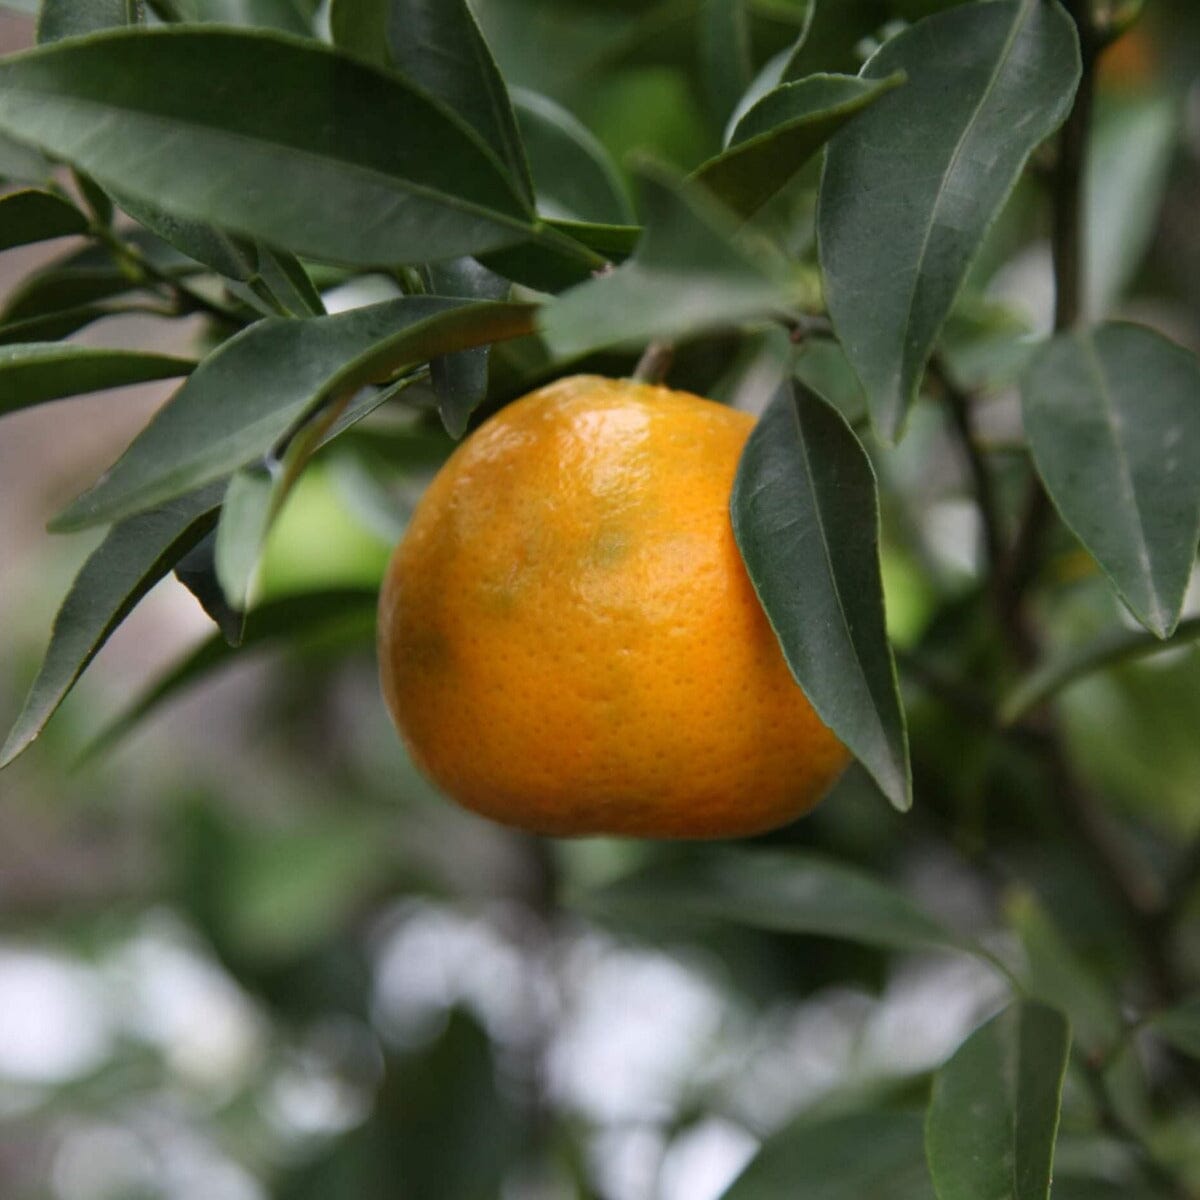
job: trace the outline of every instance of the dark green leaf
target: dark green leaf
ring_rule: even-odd
[[[0,323],[0,345],[47,341],[64,338],[100,319],[125,313],[141,313],[152,312],[158,315],[170,315],[163,310],[148,305],[135,303],[113,303],[105,304],[82,305],[18,321]]]
[[[325,315],[325,307],[317,290],[302,264],[294,255],[260,244],[257,248],[257,263],[258,275],[267,290],[279,304],[286,315],[301,317]]]
[[[699,167],[692,177],[705,185],[733,211],[748,218],[784,186],[844,124],[905,79],[900,73],[876,81],[844,76],[820,75],[776,88],[761,99],[737,123],[728,149]]]
[[[75,528],[116,520],[228,474],[268,454],[304,418],[332,396],[352,392],[399,369],[453,350],[530,332],[535,308],[524,304],[490,304],[413,295],[336,315],[302,321],[278,318],[261,321],[229,340],[208,357],[103,478],[56,519],[56,528]]]
[[[1022,387],[1024,423],[1036,466],[1060,515],[1097,561],[1136,618],[1159,637],[1167,637],[1177,625],[1200,534],[1200,366],[1195,357],[1146,327],[1111,323],[1098,329],[1059,335],[1033,361]]]
[[[635,252],[643,231],[638,225],[616,225],[560,220],[553,220],[548,223],[556,230],[581,243],[607,260],[619,262],[627,258]]]
[[[554,100],[523,89],[513,89],[513,102],[520,131],[524,141],[536,192],[539,213],[545,217],[603,224],[629,225],[635,220],[624,182],[604,147],[578,119]]]
[[[1200,1059],[1200,997],[1195,997],[1172,1009],[1155,1017],[1149,1024],[1149,1028],[1178,1050],[1196,1059]]]
[[[195,23],[214,23],[274,29],[309,36],[313,33],[311,14],[313,5],[305,0],[151,0],[164,15],[175,21]]]
[[[53,165],[37,151],[0,134],[0,180],[40,184],[49,183],[53,174]]]
[[[617,917],[647,912],[729,922],[783,933],[816,935],[898,950],[945,948],[973,950],[971,946],[913,905],[904,895],[863,872],[811,853],[721,850],[666,867],[655,865],[582,898],[584,911]]]
[[[781,390],[749,437],[735,482],[731,506],[735,536],[753,583],[793,673],[820,717],[860,760],[896,809],[905,810],[912,804],[906,728],[886,629],[879,561],[879,514],[875,478],[867,455],[840,413],[801,383]]]
[[[781,264],[769,259],[757,260],[734,243],[732,219],[701,191],[655,171],[644,176],[646,231],[633,259],[609,275],[579,285],[542,310],[541,329],[552,353],[564,359],[611,346],[639,344],[655,339],[674,340],[795,307],[797,298]]]
[[[877,103],[830,142],[820,196],[818,227],[828,306],[839,337],[866,390],[874,424],[887,440],[898,438],[938,334],[987,231],[1011,191],[1031,151],[1060,124],[1068,113],[1081,70],[1075,25],[1055,0],[997,0],[958,7],[925,19],[887,42],[862,71],[865,79],[882,79],[904,70],[910,81]]]
[[[377,590],[352,588],[299,593],[265,603],[248,615],[240,649],[232,647],[219,635],[213,636],[166,673],[124,713],[97,737],[86,752],[88,758],[105,751],[125,736],[149,714],[182,691],[250,651],[270,649],[281,644],[292,644],[306,651],[338,649],[370,643],[374,632],[378,595]]]
[[[40,734],[47,721],[115,628],[159,579],[213,526],[221,489],[209,487],[113,527],[79,572],[58,613],[45,659],[23,708],[0,753],[0,768],[9,764]]]
[[[749,24],[744,0],[701,0],[699,24],[701,76],[707,95],[710,111],[719,128],[723,126],[751,82],[753,75]]]
[[[887,0],[812,0],[805,23],[783,70],[782,78],[786,81],[797,80],[816,72],[829,71],[856,71],[862,63],[857,47],[894,17]]]
[[[87,218],[71,203],[55,193],[37,189],[24,189],[0,196],[0,250],[54,238],[86,232],[88,225]]]
[[[1035,1002],[1019,1002],[1009,1007],[971,1035],[936,1076],[926,1124],[926,1152],[939,1200],[1048,1200],[1062,1089],[1071,1037],[1066,1019],[1057,1011]]]
[[[331,26],[335,43],[382,65],[393,64],[401,73],[459,114],[486,146],[493,147],[528,204],[533,204],[533,187],[507,88],[466,0],[335,0],[331,10]]]
[[[227,601],[217,578],[215,561],[216,533],[214,528],[176,564],[174,575],[195,597],[205,612],[214,622],[229,645],[240,645],[244,630],[245,612],[231,607]]]
[[[933,1200],[933,1193],[923,1155],[920,1116],[902,1112],[863,1112],[825,1120],[804,1115],[767,1138],[750,1164],[723,1195],[720,1200]]]
[[[101,183],[175,213],[320,258],[369,265],[436,259],[503,246],[535,233],[530,209],[491,150],[459,118],[411,84],[317,44],[285,40],[273,34],[186,27],[111,32],[19,54],[0,62],[0,129],[92,173]]]
[[[193,361],[155,354],[50,342],[46,343],[23,343],[0,347],[0,415],[47,401],[127,385],[188,374],[196,365]]]
[[[35,40],[41,45],[65,38],[85,35],[107,29],[137,24],[142,19],[141,0],[53,0],[41,0]]]

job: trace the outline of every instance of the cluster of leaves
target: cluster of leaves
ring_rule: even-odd
[[[374,615],[370,592],[308,592],[248,610],[256,568],[272,525],[306,466],[334,439],[362,437],[385,402],[406,403],[412,420],[387,438],[396,461],[434,462],[473,419],[569,369],[624,370],[647,342],[678,344],[679,366],[713,390],[771,398],[746,450],[732,498],[733,527],[751,577],[799,684],[896,809],[912,803],[909,741],[882,604],[879,475],[922,391],[944,398],[970,437],[967,391],[979,373],[954,332],[972,319],[964,298],[1032,155],[1068,120],[1085,122],[1098,33],[1053,0],[781,6],[765,24],[740,0],[709,0],[693,8],[707,108],[723,142],[685,173],[643,160],[637,206],[601,143],[552,97],[507,86],[464,0],[332,0],[325,42],[305,0],[258,4],[42,0],[38,48],[0,62],[0,176],[30,184],[0,196],[0,246],[80,234],[87,244],[29,278],[0,311],[0,414],[100,388],[177,376],[188,378],[113,466],[54,520],[52,529],[110,528],[63,601],[42,670],[0,756],[8,764],[33,741],[107,638],[152,586],[175,570],[222,631],[142,699],[117,732],[232,654],[231,646],[361,635]],[[992,642],[1011,641],[985,716],[1044,746],[1054,739],[1023,719],[1080,674],[1200,632],[1180,617],[1200,533],[1200,370],[1193,356],[1141,325],[1085,325],[1069,276],[1082,252],[1066,232],[1058,240],[1060,313],[1056,334],[1031,350],[1025,329],[1000,331],[1002,365],[984,368],[985,383],[1020,383],[1032,517],[1010,538],[992,497],[988,466],[971,457],[993,564],[984,588],[995,607]],[[972,1035],[934,1080],[925,1125],[901,1108],[782,1131],[728,1194],[743,1199],[784,1194],[797,1162],[865,1195],[886,1178],[897,1195],[1046,1197],[1072,1036],[1092,1083],[1129,1036],[1116,1007],[1035,906],[1011,914],[1027,956],[1010,1007]],[[606,901],[694,909],[767,929],[848,939],[890,949],[949,948],[994,961],[990,951],[945,930],[881,884],[823,860],[748,854],[627,883]],[[1147,634],[1115,628],[1061,658],[1030,654],[1025,601],[1048,498]],[[217,345],[199,361],[60,341],[107,315],[205,316]],[[330,314],[321,296],[368,276],[386,278],[393,297]],[[1153,1019],[1164,1043],[1195,1055],[1199,1035],[1194,1001]],[[896,14],[908,19],[854,75],[852,46]],[[736,366],[710,370],[703,353],[733,342]],[[1130,1135],[1103,1099],[1096,1120]],[[1070,137],[1057,166],[1070,182]]]

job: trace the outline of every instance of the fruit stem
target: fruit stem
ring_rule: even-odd
[[[664,382],[673,362],[675,350],[673,344],[663,341],[653,341],[647,347],[640,359],[632,375],[634,382],[658,385]]]

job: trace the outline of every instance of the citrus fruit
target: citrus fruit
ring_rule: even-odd
[[[580,376],[559,381],[509,405],[484,423],[456,449],[430,485],[389,565],[380,601],[379,646],[383,690],[393,718],[419,766],[451,797],[478,813],[523,829],[559,835],[600,833],[661,837],[713,837],[752,834],[786,822],[814,806],[847,762],[847,752],[816,715],[790,673],[739,556],[727,507],[739,458],[754,419],[691,394],[625,380]]]

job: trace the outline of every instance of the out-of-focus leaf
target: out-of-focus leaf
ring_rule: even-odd
[[[0,767],[10,764],[40,733],[75,682],[116,627],[159,579],[213,526],[221,489],[209,487],[115,526],[88,559],[74,581],[56,617],[49,648],[23,708],[0,753]]]
[[[86,232],[88,225],[87,218],[72,203],[55,193],[38,189],[25,189],[0,196],[0,250],[54,238]]]
[[[1098,317],[1109,313],[1135,274],[1149,248],[1157,223],[1182,114],[1176,100],[1161,96],[1136,98],[1100,107],[1088,156],[1086,189],[1087,233],[1085,277],[1089,312]]]
[[[1009,919],[1019,935],[1026,958],[1029,995],[1059,1009],[1069,1016],[1074,1037],[1086,1051],[1099,1056],[1110,1050],[1121,1035],[1122,1021],[1116,997],[1079,958],[1031,895],[1023,892],[1013,897],[1007,907]]]
[[[712,115],[718,127],[722,127],[751,83],[753,74],[749,24],[745,0],[701,0],[698,27],[701,76]]]
[[[45,343],[23,343],[0,347],[0,415],[52,400],[100,390],[189,374],[196,362],[164,355],[49,342]]]
[[[53,165],[39,152],[5,136],[0,135],[0,180],[24,183],[42,184],[48,182],[53,174]]]
[[[214,622],[227,642],[232,645],[240,644],[244,629],[245,611],[233,608],[227,601],[217,578],[215,562],[216,531],[212,530],[176,564],[174,575],[195,597],[205,612]]]
[[[879,511],[875,477],[864,450],[842,416],[829,404],[802,384],[781,389],[750,436],[738,470],[731,503],[734,533],[751,579],[795,677],[820,717],[859,759],[894,806],[903,812],[912,802],[906,728],[886,626],[879,562]]]
[[[137,24],[142,20],[142,0],[46,0],[41,0],[36,31],[37,44],[46,44],[65,38],[85,35],[107,29]]]
[[[933,1200],[934,1194],[923,1155],[921,1118],[914,1113],[880,1111],[859,1113],[823,1120],[806,1115],[784,1126],[765,1141],[754,1158],[723,1195],[720,1200],[831,1200]]]
[[[345,588],[301,593],[266,602],[248,615],[240,649],[233,648],[219,635],[214,635],[159,679],[92,742],[86,752],[88,758],[108,750],[162,704],[195,683],[248,653],[289,643],[304,651],[343,649],[356,645],[369,645],[374,631],[378,594],[376,589]]]
[[[1200,1059],[1200,996],[1191,999],[1174,1008],[1155,1017],[1149,1024],[1149,1028],[1178,1050],[1196,1059]]]
[[[782,80],[796,80],[820,71],[854,72],[863,64],[855,48],[894,17],[887,0],[812,0],[807,20],[783,70]]]
[[[1000,714],[1005,723],[1015,722],[1080,679],[1118,664],[1150,656],[1200,638],[1200,616],[1180,621],[1170,637],[1163,639],[1120,627],[1061,654],[1049,657],[1042,664],[1016,683],[1002,703]]]
[[[263,32],[169,27],[115,31],[14,55],[0,63],[0,130],[82,168],[102,183],[191,219],[202,221],[318,258],[369,265],[431,260],[498,247],[536,233],[532,211],[490,149],[459,118],[413,85],[314,42],[303,43]]]
[[[744,115],[735,128],[728,148],[698,168],[692,177],[707,186],[731,210],[748,218],[793,178],[798,170],[847,122],[887,92],[905,81],[902,72],[880,79],[860,79],[848,76],[820,75],[780,86],[766,95]]]
[[[646,231],[633,259],[610,274],[580,285],[543,308],[540,321],[543,336],[554,354],[565,359],[612,346],[642,343],[656,338],[674,340],[795,307],[797,300],[780,263],[753,258],[733,242],[730,217],[698,189],[653,170],[644,176]]]
[[[466,0],[334,0],[330,18],[334,41],[374,60],[394,64],[400,73],[452,108],[478,135],[483,144],[493,148],[528,205],[533,203],[533,186],[507,88]]]
[[[889,441],[898,438],[936,338],[986,233],[1035,147],[1059,126],[1068,113],[1081,70],[1075,24],[1055,0],[997,0],[993,3],[971,4],[929,17],[889,40],[864,68],[864,79],[882,79],[904,70],[909,83],[881,99],[829,143],[820,195],[818,227],[828,306],[838,335],[867,392],[875,428]]]
[[[334,394],[351,392],[394,371],[456,349],[530,332],[535,306],[413,296],[396,299],[335,315],[302,321],[278,318],[260,321],[225,343],[209,356],[98,483],[69,506],[54,523],[56,528],[77,528],[119,519],[235,471],[269,453],[302,419]]]
[[[1037,469],[1059,513],[1103,570],[1137,619],[1161,639],[1176,627],[1200,536],[1200,476],[1194,466],[1200,459],[1200,366],[1195,357],[1148,328],[1113,322],[1097,329],[1058,335],[1037,355],[1021,387],[1024,423]]]
[[[305,36],[312,36],[312,4],[302,0],[149,0],[169,20],[192,23],[212,23],[273,29]]]
[[[723,850],[667,867],[656,865],[582,897],[580,904],[586,912],[617,917],[649,913],[728,922],[784,933],[816,935],[898,950],[949,948],[975,952],[970,943],[946,929],[896,890],[863,872],[824,857],[805,852]]]
[[[619,225],[633,224],[635,218],[624,182],[604,147],[573,114],[553,100],[525,89],[513,89],[513,103],[519,128],[525,145],[537,198],[539,213],[544,217]]]
[[[939,1200],[978,1200],[982,1197],[1002,1197],[1006,1200],[1048,1200],[1062,1093],[1070,1043],[1070,1027],[1060,1012],[1039,1003],[1022,1001],[1012,1005],[973,1033],[936,1075],[926,1123],[926,1154]]]
[[[276,492],[276,476],[264,466],[242,468],[234,474],[225,493],[220,519],[216,533],[215,564],[218,580],[227,603],[235,610],[244,612],[248,606],[254,575],[272,518],[277,509]]]

